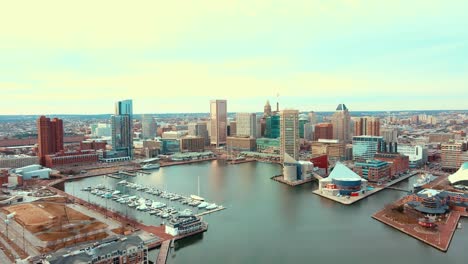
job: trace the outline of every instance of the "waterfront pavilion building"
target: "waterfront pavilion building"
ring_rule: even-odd
[[[333,170],[328,177],[320,180],[319,183],[319,191],[323,194],[331,195],[335,196],[340,195],[350,195],[355,194],[362,193],[366,190],[367,186],[367,180],[360,177],[360,176],[340,162],[337,162]]]
[[[461,165],[461,166],[458,170],[458,171],[448,177],[449,182],[453,185],[463,185],[468,186],[468,162],[466,162]]]

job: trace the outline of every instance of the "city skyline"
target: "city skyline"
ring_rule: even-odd
[[[109,113],[108,103],[128,98],[133,98],[136,113],[208,112],[206,104],[211,99],[221,98],[229,101],[229,112],[260,112],[267,99],[274,105],[278,93],[281,109],[292,108],[300,110],[332,111],[337,104],[345,103],[354,111],[377,110],[462,110],[466,108],[468,76],[466,18],[464,12],[468,4],[462,1],[444,2],[403,1],[381,4],[370,1],[347,1],[335,2],[309,1],[290,3],[286,6],[268,1],[225,3],[184,3],[184,9],[176,2],[147,1],[140,4],[107,2],[84,2],[71,8],[67,4],[56,2],[53,9],[45,3],[31,3],[26,11],[21,3],[8,3],[0,19],[1,24],[13,26],[0,28],[0,88],[3,106],[0,114],[75,114],[79,113],[90,114]]]

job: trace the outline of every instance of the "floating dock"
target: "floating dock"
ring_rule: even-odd
[[[115,179],[121,179],[121,177],[117,175],[111,174],[106,174],[108,175],[104,175]]]
[[[219,211],[226,209],[225,207],[221,207],[223,208],[218,208],[211,210],[207,211],[197,214],[194,215],[196,216],[201,216],[206,215]]]

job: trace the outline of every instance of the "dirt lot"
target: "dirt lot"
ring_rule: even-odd
[[[16,212],[15,220],[40,239],[44,241],[53,241],[102,229],[107,227],[107,224],[100,222],[95,219],[66,206],[64,199],[58,198],[53,199],[45,199],[35,202],[15,205],[3,208],[6,213]]]

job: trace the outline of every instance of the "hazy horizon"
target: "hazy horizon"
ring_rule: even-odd
[[[227,98],[229,112],[260,112],[268,99],[274,109],[278,93],[281,109],[290,108],[306,111],[334,111],[338,103],[345,103],[351,111],[392,111],[445,109],[458,110],[466,108],[468,99],[468,21],[465,12],[468,8],[467,1],[399,1],[383,2],[366,0],[328,1],[297,1],[284,3],[271,1],[198,2],[158,1],[125,2],[105,1],[82,1],[72,4],[67,2],[45,1],[27,3],[28,9],[20,2],[9,2],[3,5],[0,23],[7,26],[0,27],[0,91],[2,95],[1,115],[30,114],[89,114],[112,113],[115,101],[132,98],[135,113],[174,113],[209,112],[209,99]]]

